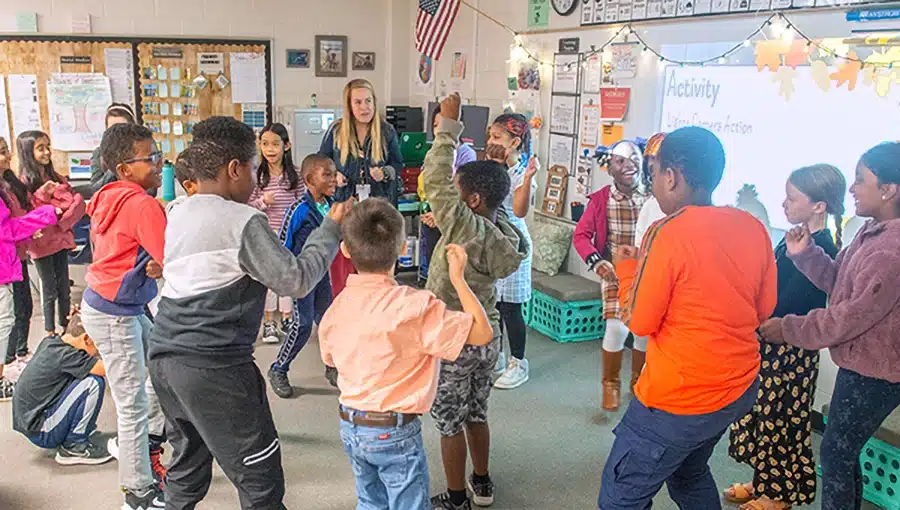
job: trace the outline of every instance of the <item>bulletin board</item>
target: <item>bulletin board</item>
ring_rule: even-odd
[[[11,93],[9,75],[33,76],[40,115],[40,129],[50,134],[52,117],[48,103],[48,83],[55,73],[99,73],[111,77],[112,101],[129,103],[135,106],[138,121],[153,129],[160,126],[154,136],[161,148],[166,149],[165,158],[173,161],[178,153],[176,149],[190,144],[192,125],[214,115],[232,116],[258,129],[272,119],[271,42],[264,40],[142,38],[85,36],[45,36],[10,35],[0,37],[0,74],[3,80],[0,114],[5,116],[11,132],[0,135],[7,137],[13,152],[13,169],[18,165],[15,152],[14,103]],[[219,76],[206,73],[210,83],[189,97],[167,98],[145,96],[144,85],[177,84],[183,88],[191,86],[198,73],[200,53],[222,53],[222,77],[217,85],[215,81]],[[121,58],[117,69],[107,69],[107,50],[115,50],[131,59],[128,71],[131,75],[128,101],[123,99],[123,89],[112,84],[114,75],[123,82]],[[88,149],[70,152],[53,149],[54,166],[60,174],[68,175],[73,158],[92,151]],[[179,68],[180,74],[176,80],[167,75],[165,80],[143,76],[143,68]],[[168,103],[168,116],[157,110],[147,110],[146,103]],[[233,91],[253,100],[243,103],[233,101]],[[254,58],[233,60],[239,63],[238,69],[232,69],[232,55]],[[169,133],[161,133],[163,120],[169,121]],[[237,71],[240,90],[236,91],[233,71]],[[175,122],[180,122],[181,135],[175,135]],[[181,104],[179,117],[175,115],[175,103]]]
[[[109,48],[131,49],[132,45],[126,42],[104,41],[44,41],[6,40],[0,39],[0,55],[4,56],[0,61],[0,73],[5,81],[7,96],[9,95],[9,75],[34,75],[36,78],[41,130],[50,133],[50,117],[46,85],[54,73],[106,73],[105,50]],[[7,140],[13,153],[13,168],[17,168],[17,156],[15,152],[15,132],[12,107],[0,112],[7,117],[12,133],[0,133],[0,136],[12,138]],[[63,174],[69,174],[69,158],[67,153],[54,150],[52,160],[57,171]],[[90,63],[61,63],[61,57],[82,57],[79,61],[86,61],[85,57],[90,57]]]
[[[255,77],[232,67],[233,58],[237,55],[258,55],[263,64],[268,47],[257,44],[174,44],[170,42],[138,44],[138,71],[140,78],[139,88],[142,122],[154,132],[154,137],[167,159],[174,161],[178,153],[188,145],[192,137],[193,126],[198,122],[212,116],[231,116],[246,122],[256,129],[263,128],[268,117],[259,113],[268,113],[269,94],[265,76]],[[233,101],[235,94],[248,95],[235,87],[254,87],[262,92],[262,102],[237,103]],[[199,71],[202,55],[205,74]]]

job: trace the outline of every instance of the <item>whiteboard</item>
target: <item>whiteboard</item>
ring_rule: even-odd
[[[835,89],[833,80],[827,92],[820,89],[813,80],[810,67],[798,67],[793,83],[794,91],[789,101],[780,95],[780,84],[772,81],[777,74],[747,66],[671,67],[666,68],[662,89],[660,130],[669,132],[685,125],[699,125],[717,133],[726,150],[726,168],[722,182],[713,197],[715,204],[734,204],[739,189],[745,184],[755,185],[774,228],[789,228],[782,210],[786,179],[792,171],[803,166],[819,163],[827,163],[837,166],[847,178],[848,187],[854,181],[856,164],[865,151],[881,142],[900,140],[900,85],[895,85],[885,97],[878,97],[873,87],[864,85],[861,75],[854,91],[848,91],[847,85]],[[847,195],[845,216],[854,215],[853,201]]]

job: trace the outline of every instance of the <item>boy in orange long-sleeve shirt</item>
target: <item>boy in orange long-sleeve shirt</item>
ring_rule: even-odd
[[[711,196],[723,176],[725,161],[723,146],[714,134],[697,126],[675,130],[664,140],[652,172],[653,192],[667,217],[654,224],[644,239],[639,260],[637,247],[623,247],[616,254],[621,301],[628,328],[636,335],[649,336],[647,363],[636,386],[636,396],[614,432],[617,436],[604,470],[598,505],[601,510],[646,509],[664,482],[680,509],[721,509],[719,495],[707,463],[718,440],[730,424],[749,410],[756,399],[760,358],[756,329],[773,312],[776,302],[776,266],[767,230],[753,216],[733,208],[712,206]],[[640,459],[624,463],[626,457]]]

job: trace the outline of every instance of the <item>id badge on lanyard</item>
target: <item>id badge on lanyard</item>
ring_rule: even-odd
[[[364,200],[370,197],[371,191],[371,185],[367,184],[362,184],[357,186],[357,194],[360,201]]]

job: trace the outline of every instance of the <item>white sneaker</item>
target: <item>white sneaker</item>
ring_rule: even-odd
[[[496,375],[504,374],[508,369],[507,357],[504,351],[501,350],[496,364],[492,372]]]
[[[107,446],[107,450],[110,455],[114,458],[118,460],[119,456],[119,450],[117,441],[117,437],[113,437],[108,440]]]
[[[279,335],[278,328],[275,322],[266,322],[263,329],[262,342],[266,344],[275,344],[280,343],[281,339]]]
[[[500,389],[513,389],[519,387],[529,380],[529,365],[526,359],[521,360],[511,357],[508,370],[495,382],[494,387]]]

